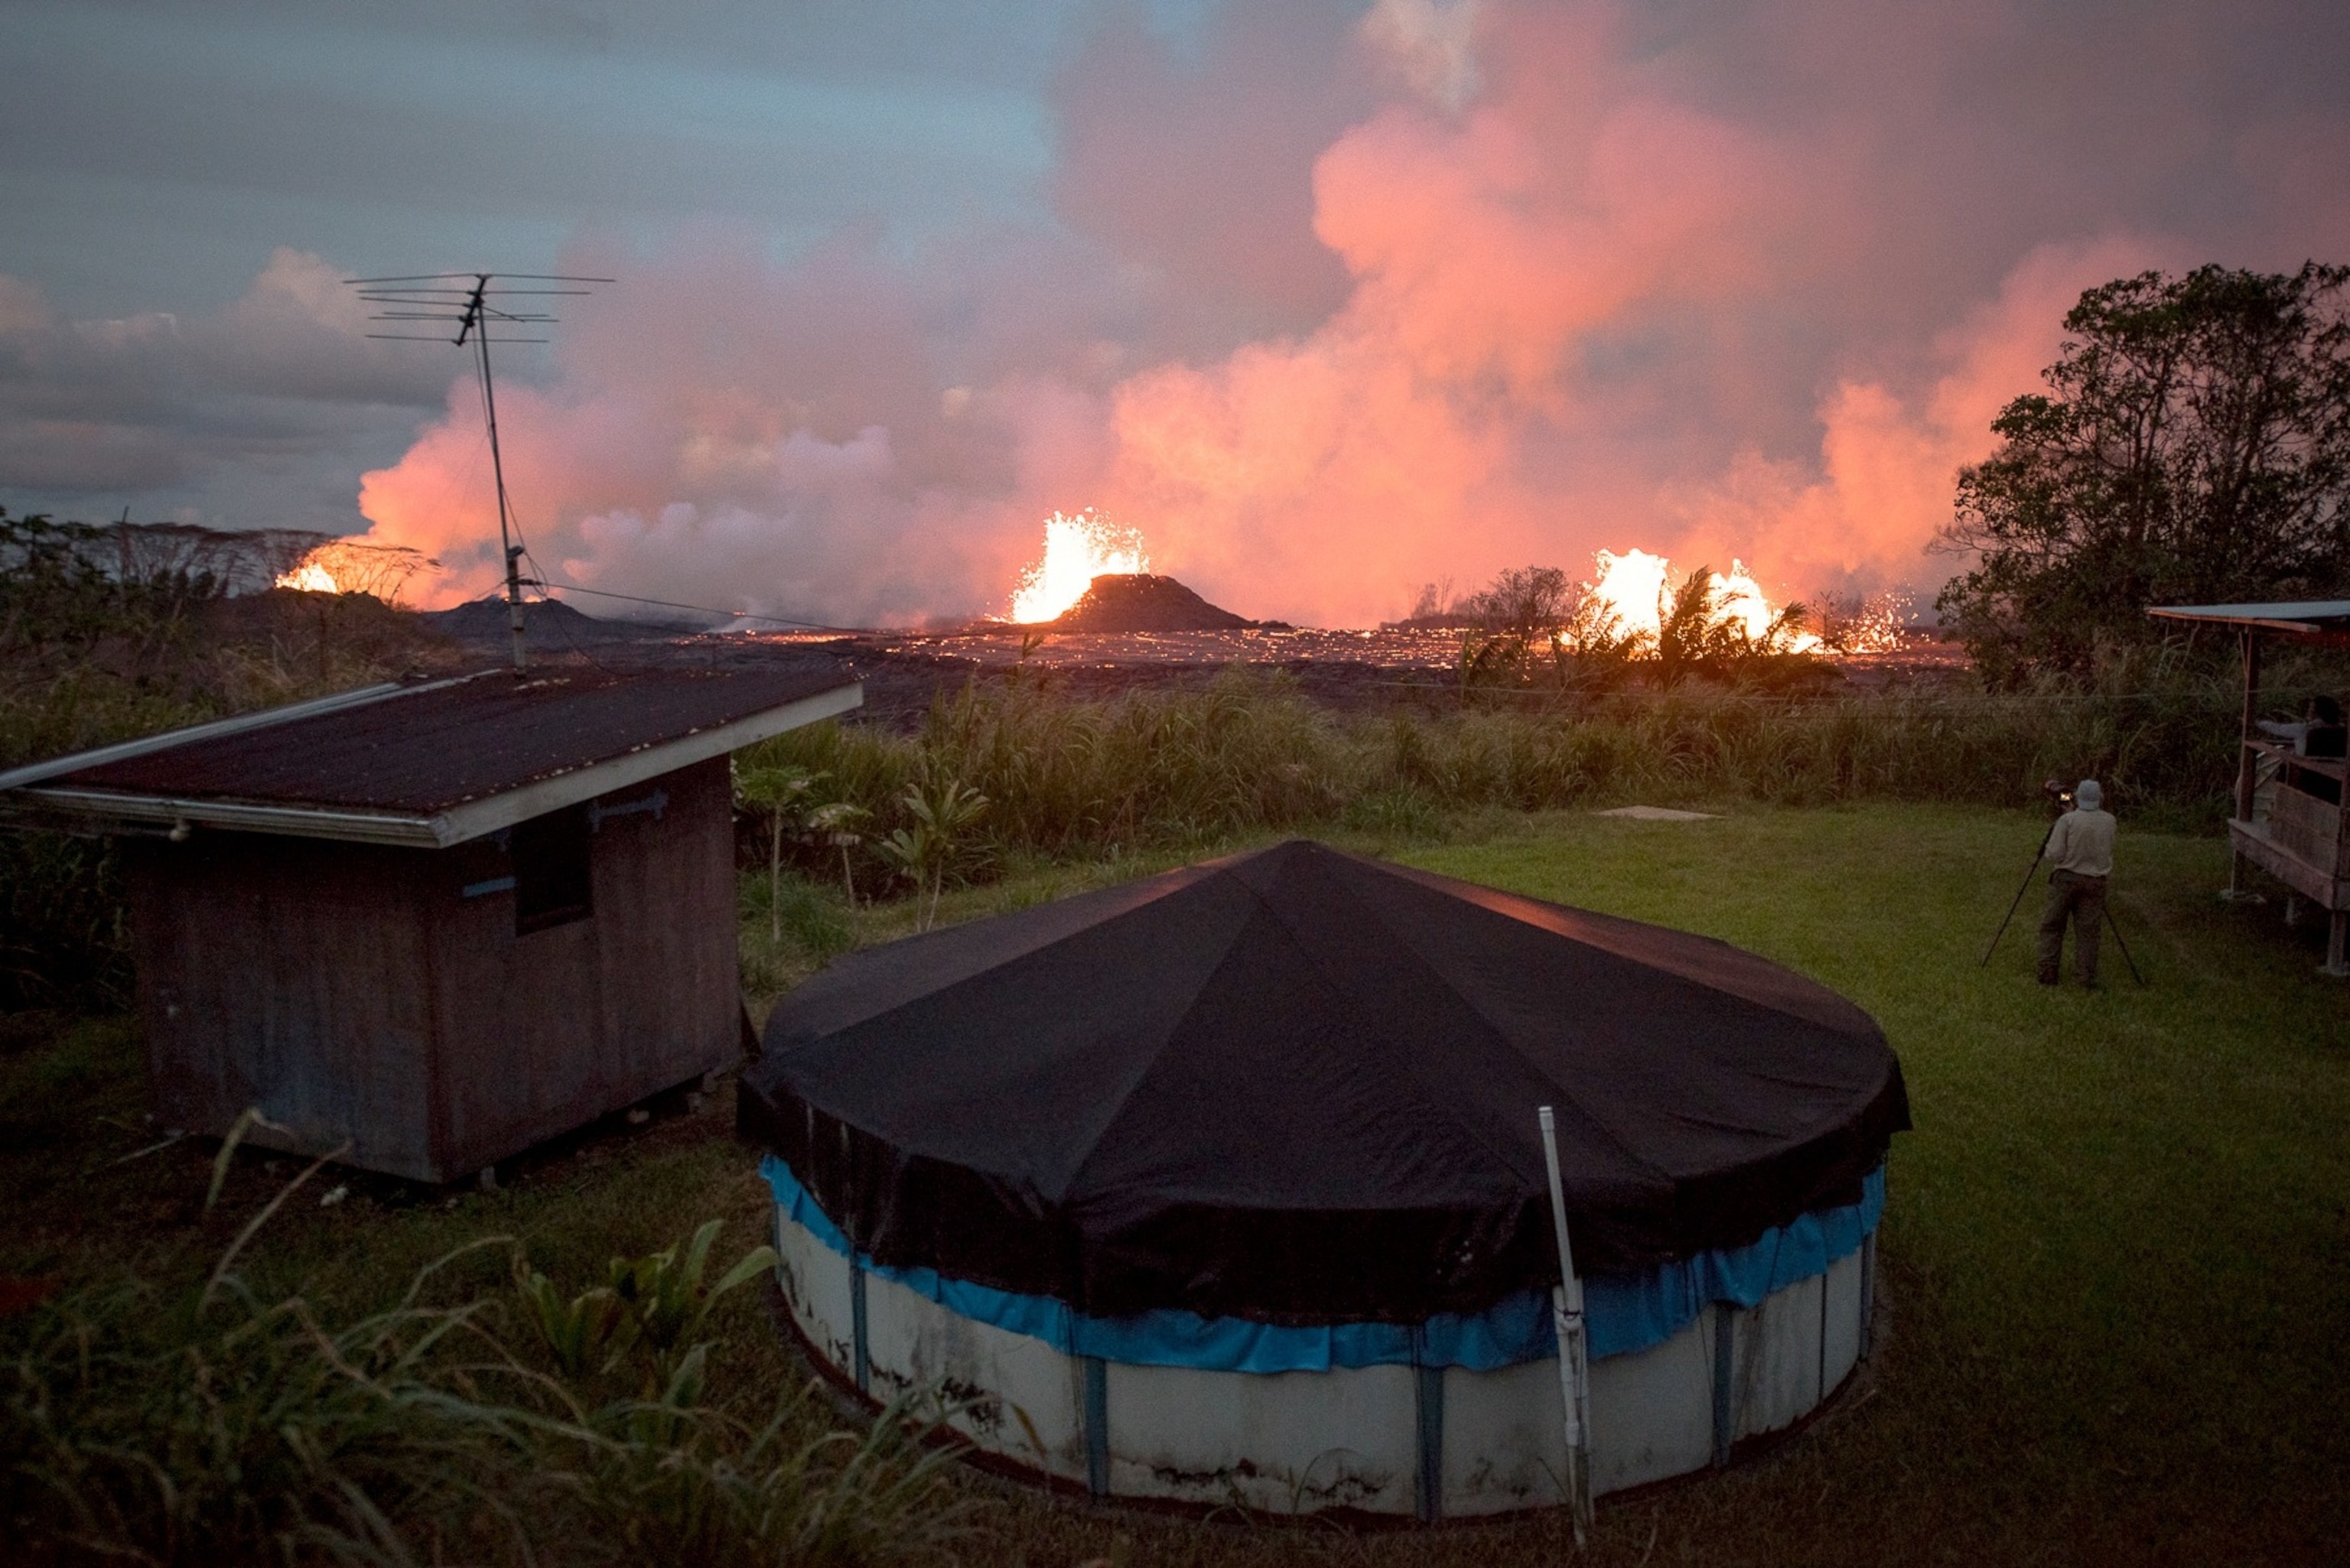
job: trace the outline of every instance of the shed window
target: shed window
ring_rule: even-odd
[[[517,934],[526,934],[588,918],[592,913],[591,832],[585,808],[570,808],[527,820],[513,828],[511,843]]]

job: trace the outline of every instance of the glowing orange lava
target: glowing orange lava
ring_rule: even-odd
[[[1654,639],[1661,631],[1665,611],[1678,584],[1667,557],[1635,549],[1619,556],[1605,549],[1595,553],[1598,574],[1587,591],[1617,617],[1622,630]],[[1760,639],[1768,632],[1779,612],[1740,561],[1733,560],[1730,574],[1710,573],[1719,615],[1741,624],[1750,638]],[[1820,638],[1806,630],[1783,641],[1790,651],[1814,651],[1822,646]]]
[[[335,594],[341,591],[334,576],[322,566],[313,561],[306,561],[292,570],[279,575],[275,580],[274,587],[299,591]]]
[[[1046,521],[1045,556],[1025,572],[1013,597],[1012,620],[1022,624],[1053,620],[1078,601],[1097,576],[1149,573],[1149,563],[1138,531],[1116,526],[1089,509],[1073,517],[1056,512]]]

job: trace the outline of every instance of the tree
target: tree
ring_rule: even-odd
[[[1777,611],[1758,635],[1730,606],[1724,582],[1709,566],[1700,566],[1659,597],[1659,627],[1655,636],[1656,681],[1661,688],[1670,691],[1693,673],[1727,680],[1771,670],[1792,657],[1800,670],[1816,663],[1794,653],[1794,645],[1805,628],[1809,609],[1798,600]]]
[[[1992,423],[2001,444],[1987,461],[1960,471],[1954,520],[1937,538],[1940,548],[1976,553],[1978,564],[1946,585],[1936,604],[1988,678],[1999,683],[2034,668],[2085,669],[2101,640],[2141,641],[2156,634],[2143,611],[2149,605],[2324,597],[2350,585],[2350,267],[2310,264],[2293,275],[2263,275],[2208,265],[2178,278],[2154,271],[2088,290],[2064,319],[2067,340],[2043,377],[2050,390],[2016,398]]]
[[[806,815],[805,828],[840,851],[844,871],[844,883],[848,907],[853,912],[857,907],[851,851],[865,837],[859,829],[871,815],[868,809],[852,802],[837,801],[816,807]]]
[[[1531,643],[1545,637],[1570,618],[1576,596],[1576,587],[1559,567],[1531,566],[1503,569],[1490,586],[1471,597],[1462,607],[1490,632]]]
[[[1560,631],[1573,615],[1582,592],[1559,567],[1531,566],[1503,570],[1491,584],[1454,607],[1454,612],[1476,623],[1463,631],[1459,668],[1462,689],[1483,684],[1519,685],[1528,678],[1535,650],[1547,645],[1556,651]],[[1422,599],[1433,599],[1433,585]]]
[[[1447,577],[1423,584],[1403,624],[1409,626],[1442,624],[1453,618],[1458,612],[1454,600],[1452,578]]]
[[[770,892],[771,941],[781,944],[781,845],[785,832],[795,826],[802,799],[822,776],[796,764],[737,767],[735,781],[737,794],[743,803],[758,807],[768,816],[771,834]]]

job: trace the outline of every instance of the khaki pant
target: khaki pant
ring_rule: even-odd
[[[2084,985],[2094,985],[2097,979],[2100,942],[2107,880],[2058,868],[2050,877],[2047,898],[2038,929],[2038,970],[2041,981],[2053,984],[2058,981],[2064,929],[2068,916],[2073,923],[2075,943],[2074,968],[2077,980]]]

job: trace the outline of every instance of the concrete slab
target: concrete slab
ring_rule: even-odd
[[[1596,812],[1592,815],[1600,816],[1659,822],[1690,822],[1717,819],[1716,815],[1637,805]]]

